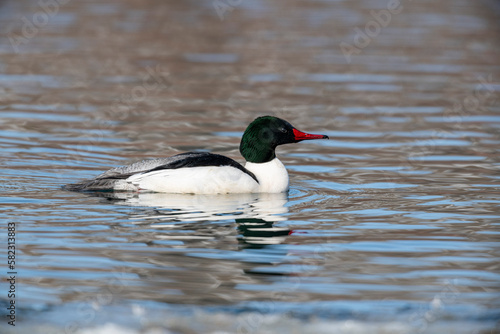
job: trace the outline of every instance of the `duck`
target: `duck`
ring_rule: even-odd
[[[111,169],[92,179],[64,186],[65,190],[87,192],[145,192],[191,194],[269,193],[281,193],[289,191],[289,179],[287,171],[283,163],[277,158],[275,150],[281,145],[316,139],[330,139],[327,135],[312,134],[303,132],[297,129],[285,120],[272,116],[260,116],[250,123],[244,132],[240,143],[239,150],[246,163],[243,165],[228,157],[218,154],[207,152],[187,152],[164,158],[150,159]]]

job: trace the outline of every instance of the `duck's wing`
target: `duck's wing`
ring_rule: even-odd
[[[95,179],[101,179],[112,178],[125,179],[134,174],[147,172],[155,169],[161,167],[168,168],[171,166],[173,166],[169,168],[176,168],[175,165],[181,162],[186,159],[192,160],[207,154],[207,152],[188,152],[179,154],[169,157],[165,158],[149,159],[140,161],[127,165],[114,168],[107,171],[97,176]]]
[[[188,152],[169,157],[141,161],[127,165],[111,169],[99,175],[95,179],[87,180],[78,183],[66,185],[64,188],[72,191],[113,191],[117,182],[121,180],[127,179],[133,175],[142,174],[165,169],[175,169],[191,167],[224,166],[228,166],[236,168],[249,175],[258,183],[256,176],[233,159],[217,154],[205,152]]]

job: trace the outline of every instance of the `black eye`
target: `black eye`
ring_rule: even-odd
[[[279,129],[282,133],[286,133],[288,131],[283,127]]]

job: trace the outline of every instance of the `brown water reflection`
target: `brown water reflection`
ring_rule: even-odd
[[[17,222],[19,258],[19,328],[26,333],[41,325],[55,333],[74,322],[79,331],[108,323],[137,332],[158,328],[188,332],[225,330],[229,332],[350,332],[466,332],[494,330],[498,315],[499,153],[499,9],[497,1],[403,1],[384,17],[390,1],[131,1],[58,1],[53,14],[38,1],[0,1],[0,123],[2,218]],[[188,197],[154,194],[111,199],[61,191],[60,185],[97,175],[100,171],[131,161],[170,155],[189,150],[205,150],[224,154],[241,161],[237,148],[241,133],[249,122],[263,113],[283,117],[302,130],[328,134],[332,140],[280,147],[278,154],[290,171],[291,190],[288,197]],[[341,44],[357,48],[351,56],[342,53]],[[220,2],[228,6],[215,9]]]

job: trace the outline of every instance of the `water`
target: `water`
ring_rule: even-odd
[[[500,138],[498,2],[432,1],[402,2],[402,9],[358,52],[346,58],[338,45],[343,42],[354,45],[355,30],[374,20],[369,11],[387,9],[386,1],[249,1],[233,2],[218,12],[212,2],[166,1],[62,1],[45,23],[39,1],[5,1],[0,4],[0,28],[5,35],[0,41],[0,115],[2,242],[6,250],[7,222],[16,222],[16,327],[9,326],[3,316],[1,333],[444,333],[498,333],[500,309],[499,268]],[[61,185],[92,177],[109,168],[142,159],[167,156],[190,150],[206,150],[241,160],[237,149],[242,131],[251,120],[264,113],[284,118],[303,131],[328,134],[332,140],[307,142],[279,147],[278,154],[290,172],[290,194],[205,196],[158,194],[127,194],[99,196],[62,191]],[[6,281],[1,284],[0,304],[4,311],[8,304]],[[22,26],[36,22],[35,31]],[[3,261],[2,275],[9,270]]]

